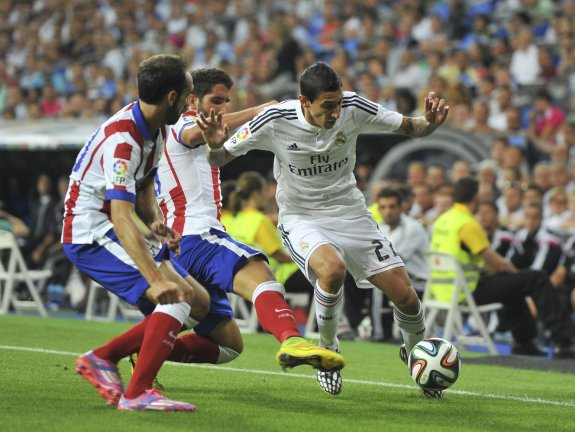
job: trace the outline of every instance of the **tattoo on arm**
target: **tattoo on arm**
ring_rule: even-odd
[[[432,126],[431,126],[423,116],[415,117],[404,117],[401,125],[396,131],[396,133],[412,137],[423,137],[429,135],[436,129]]]

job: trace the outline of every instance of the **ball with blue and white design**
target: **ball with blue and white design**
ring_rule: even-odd
[[[459,377],[461,366],[461,357],[456,347],[447,340],[439,338],[428,338],[421,341],[414,346],[409,355],[408,362],[408,366],[411,377],[421,388],[428,390],[444,390],[454,384]]]

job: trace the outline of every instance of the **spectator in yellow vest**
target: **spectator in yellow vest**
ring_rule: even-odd
[[[269,259],[270,265],[278,281],[285,285],[288,279],[299,270],[297,266],[283,248],[281,238],[274,223],[270,217],[264,213],[266,202],[266,180],[259,172],[249,171],[241,174],[236,183],[236,187],[230,194],[228,207],[233,215],[230,225],[226,227],[229,234],[235,239],[242,243],[261,250]]]
[[[551,333],[555,358],[575,358],[575,353],[571,347],[571,324],[567,307],[563,303],[544,272],[533,270],[518,271],[515,266],[492,249],[486,233],[473,215],[477,206],[478,188],[478,181],[471,178],[462,178],[454,186],[454,204],[451,209],[441,215],[435,222],[430,247],[431,251],[445,253],[456,257],[462,266],[467,282],[477,304],[501,302],[504,306],[502,312],[514,338],[512,354],[543,356],[547,353],[540,350],[533,341],[536,335],[536,325],[525,300],[525,296],[530,296],[536,304],[539,317]],[[452,295],[453,285],[442,280],[452,279],[445,271],[438,274],[432,274],[431,288],[436,298],[450,301]]]

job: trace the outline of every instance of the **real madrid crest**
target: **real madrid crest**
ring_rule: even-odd
[[[338,133],[336,136],[336,144],[337,146],[341,146],[345,144],[347,139],[345,134],[342,132],[338,132]]]
[[[301,241],[299,247],[301,252],[305,252],[308,249],[309,245],[307,242],[303,241]]]

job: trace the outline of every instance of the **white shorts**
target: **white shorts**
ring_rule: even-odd
[[[315,285],[317,278],[316,274],[309,268],[309,260],[314,251],[322,244],[333,244],[342,255],[348,271],[354,278],[360,288],[374,288],[371,284],[367,283],[366,279],[372,276],[391,269],[405,266],[401,258],[395,251],[390,241],[381,233],[371,215],[366,215],[351,219],[335,219],[328,224],[317,225],[312,222],[299,223],[288,227],[281,224],[278,226],[284,245],[293,259],[311,283]]]

